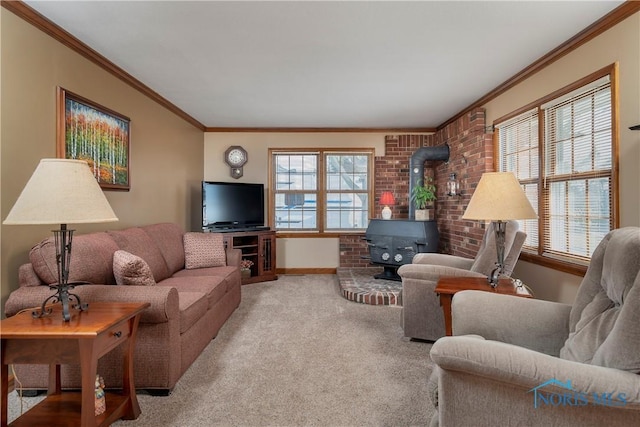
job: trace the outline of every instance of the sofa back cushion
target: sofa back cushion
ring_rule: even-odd
[[[640,335],[638,327],[640,323],[640,227],[627,227],[611,231],[601,242],[592,255],[590,265],[578,291],[570,316],[570,334],[560,352],[561,358],[640,373]]]
[[[142,228],[155,243],[162,254],[169,270],[170,275],[184,268],[185,264],[185,252],[183,244],[183,231],[181,227],[176,224],[170,223],[160,223],[142,227]]]
[[[118,250],[116,243],[106,232],[98,232],[89,234],[73,236],[70,264],[69,281],[85,281],[95,284],[103,284],[116,285],[113,273],[112,262],[114,252]],[[30,251],[29,258],[35,272],[45,284],[52,284],[58,281],[57,274],[56,251],[54,239],[50,237],[35,245]]]
[[[123,230],[111,231],[107,232],[117,244],[118,248],[128,252],[141,258],[148,264],[152,272],[154,279],[158,282],[170,277],[169,269],[160,250],[151,237],[141,228],[136,227]]]
[[[123,250],[117,250],[113,256],[113,267],[115,279],[118,285],[149,286],[157,285],[155,281],[150,268],[146,262],[141,258]]]

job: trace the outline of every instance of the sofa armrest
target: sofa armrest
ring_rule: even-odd
[[[226,249],[226,260],[227,266],[235,266],[239,267],[242,257],[242,251],[239,249]]]
[[[126,286],[104,285],[81,285],[75,287],[72,292],[77,294],[83,303],[88,303],[90,312],[92,302],[148,302],[152,305],[142,312],[140,323],[163,323],[175,320],[180,321],[178,293],[174,287],[154,286]],[[5,305],[5,316],[11,316],[25,310],[39,309],[43,301],[55,292],[47,286],[30,286],[28,287],[21,287],[11,293]]]
[[[425,264],[450,267],[468,270],[472,267],[475,260],[452,255],[435,253],[419,253],[414,256],[412,263],[415,264]]]
[[[397,273],[403,278],[408,278],[433,282],[437,282],[440,277],[448,276],[467,277],[487,277],[480,273],[458,268],[438,265],[412,264],[406,264],[399,267]]]
[[[562,359],[521,347],[497,341],[479,339],[473,336],[443,337],[435,342],[430,352],[430,357],[439,368],[475,376],[480,380],[486,379],[487,387],[497,383],[504,383],[516,385],[529,392],[553,378],[564,383],[568,379],[574,392],[582,393],[589,399],[606,392],[625,393],[626,407],[640,409],[640,376],[630,372]],[[567,392],[567,389],[552,382],[544,390],[562,393]],[[531,392],[520,397],[532,400]],[[502,402],[504,406],[509,402]]]
[[[479,335],[489,340],[494,340],[517,345],[557,357],[569,333],[569,314],[572,306],[566,304],[487,292],[469,290],[456,293],[452,302],[452,329],[454,335],[465,335],[472,334]]]

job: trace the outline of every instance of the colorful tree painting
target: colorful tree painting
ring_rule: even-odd
[[[64,153],[62,157],[87,161],[101,187],[111,189],[129,189],[129,162],[130,122],[128,118],[121,116],[63,90],[64,100]]]

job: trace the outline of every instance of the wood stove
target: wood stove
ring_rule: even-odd
[[[439,237],[436,221],[417,221],[409,219],[392,219],[388,220],[372,219],[369,224],[365,236],[368,247],[371,263],[383,266],[384,272],[375,276],[374,278],[401,281],[397,273],[397,268],[402,265],[411,263],[416,253],[437,252]]]

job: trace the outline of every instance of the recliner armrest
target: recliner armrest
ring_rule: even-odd
[[[397,272],[402,278],[406,278],[436,282],[438,281],[440,277],[448,276],[469,277],[487,277],[480,273],[474,272],[464,269],[438,265],[412,264],[406,264],[399,267]]]
[[[442,369],[456,371],[488,379],[493,384],[500,382],[517,385],[529,391],[553,378],[563,382],[569,379],[573,391],[586,394],[588,398],[592,398],[594,393],[599,395],[605,392],[625,393],[627,407],[632,407],[636,410],[640,410],[640,376],[630,372],[566,360],[521,347],[497,341],[483,340],[470,336],[457,336],[453,337],[444,337],[435,342],[430,352],[431,359]],[[566,389],[550,384],[548,389],[566,393]],[[532,396],[521,396],[530,400]],[[502,403],[508,406],[508,401]],[[489,387],[486,393],[490,393]]]
[[[425,264],[443,266],[469,270],[473,264],[474,260],[453,255],[436,253],[419,253],[414,256],[411,264]]]
[[[489,340],[494,340],[517,345],[554,356],[558,355],[569,334],[569,314],[572,306],[566,304],[507,295],[497,294],[489,292],[468,290],[455,293],[452,303],[452,329],[454,335],[463,335],[474,334],[482,336]]]

